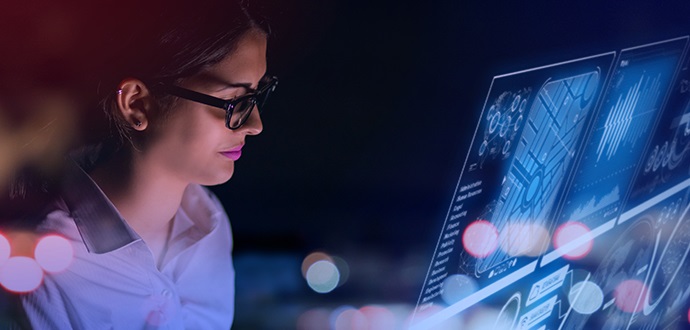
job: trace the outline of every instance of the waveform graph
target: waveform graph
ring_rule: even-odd
[[[609,160],[615,157],[619,149],[627,145],[634,146],[647,133],[650,129],[649,123],[653,120],[657,111],[656,105],[661,93],[661,74],[657,74],[652,77],[642,74],[638,81],[621,93],[609,111],[603,128],[604,132],[597,148],[597,162],[603,157]]]
[[[647,167],[652,171],[668,163],[672,142],[665,146],[661,143],[653,160],[647,156],[647,150],[653,150],[652,142],[672,86],[687,43],[688,38],[679,38],[622,50],[604,93],[586,143],[585,143],[559,217],[560,222],[578,220],[594,230],[615,220],[623,212],[635,206],[626,202],[630,197],[638,173],[643,173]],[[583,212],[590,201],[596,201],[596,210],[590,208],[589,212]],[[613,191],[617,197],[613,199]]]
[[[501,191],[490,221],[501,231],[507,230],[508,226],[532,224],[551,229],[553,219],[553,210],[562,187],[567,178],[577,151],[583,139],[583,132],[592,116],[595,103],[593,97],[600,85],[601,73],[595,70],[564,78],[547,80],[538,91],[535,101],[527,114],[526,121]],[[477,262],[477,273],[483,273],[505,262],[509,262],[512,257],[506,250],[512,250],[509,246],[508,249],[498,250],[490,256]]]
[[[684,319],[690,294],[687,284],[690,279],[690,210],[687,192],[690,152],[690,96],[679,97],[673,110],[666,111],[670,93],[689,39],[684,37],[626,49],[602,57],[576,60],[495,77],[487,95],[479,122],[418,301],[420,309],[442,306],[441,312],[419,323],[419,329],[426,329],[456,315],[469,316],[477,307],[490,306],[497,312],[487,325],[504,324],[506,328],[555,329],[671,329]],[[681,173],[684,181],[658,188],[631,202],[640,174]],[[455,300],[441,301],[443,276],[465,275],[477,284],[476,290]],[[579,275],[566,280],[561,274],[587,271],[586,279]],[[686,83],[680,94],[690,92]]]
[[[480,118],[436,246],[416,309],[421,313],[436,306],[446,306],[443,313],[420,322],[420,327],[442,320],[453,313],[459,313],[535,271],[539,260],[551,242],[551,228],[556,219],[554,211],[560,203],[564,185],[568,180],[592,121],[615,57],[615,52],[611,52],[494,77],[485,99]],[[469,276],[477,283],[478,291],[455,302],[442,301],[442,281],[455,275]],[[506,319],[514,323],[518,313],[511,304],[502,311]]]
[[[620,189],[617,185],[611,191],[607,193],[600,196],[594,195],[588,200],[581,205],[577,207],[572,211],[568,217],[569,219],[578,221],[583,219],[600,211],[608,205],[618,202],[621,198],[620,193]]]

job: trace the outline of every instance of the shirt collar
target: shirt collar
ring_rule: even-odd
[[[62,197],[70,211],[88,251],[97,254],[107,253],[121,248],[141,239],[139,235],[127,224],[112,203],[98,186],[84,170],[73,161],[68,161],[66,171],[61,190]],[[186,189],[183,196],[181,206],[177,215],[173,221],[171,239],[183,235],[188,235],[198,240],[212,232],[218,224],[224,214],[219,202],[208,189],[196,184],[190,184]]]
[[[180,208],[180,210],[186,214],[193,224],[195,228],[205,235],[209,233],[217,226],[220,215],[224,214],[221,208],[210,191],[208,189],[196,184],[190,184],[186,189],[183,196]]]
[[[126,223],[117,210],[103,192],[84,170],[71,160],[67,163],[65,175],[61,189],[61,195],[70,211],[88,251],[92,253],[101,254],[113,251],[141,239]]]

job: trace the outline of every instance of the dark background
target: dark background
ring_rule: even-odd
[[[249,140],[231,182],[214,188],[230,215],[235,239],[235,262],[237,274],[236,328],[292,328],[299,315],[312,308],[334,309],[345,304],[357,308],[370,304],[415,306],[417,298],[493,76],[690,34],[690,2],[605,1],[450,1],[436,2],[315,0],[285,1],[256,0],[250,6],[264,13],[274,28],[269,45],[269,72],[280,77],[280,85],[263,113],[264,133]],[[349,266],[349,279],[329,294],[320,294],[309,289],[299,270],[302,259],[315,250],[342,257]]]

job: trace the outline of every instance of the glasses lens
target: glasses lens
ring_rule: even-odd
[[[277,78],[273,77],[270,77],[265,81],[264,86],[260,86],[260,91],[257,95],[257,103],[259,107],[259,110],[262,110],[262,108],[266,102],[269,96],[275,89],[277,85]]]
[[[271,92],[275,90],[277,83],[277,78],[273,77],[269,77],[260,84],[257,92],[252,95],[248,95],[243,99],[236,103],[231,114],[227,111],[226,118],[226,126],[231,129],[236,129],[242,126],[248,119],[253,109],[258,106],[260,112],[262,109]]]
[[[256,104],[256,99],[253,97],[249,97],[237,103],[233,109],[232,114],[229,118],[225,117],[229,128],[234,129],[238,128],[244,124],[247,120]]]
[[[259,111],[263,111],[263,108],[271,92],[271,89],[267,89],[262,93],[258,95],[257,96],[257,104],[259,108]]]

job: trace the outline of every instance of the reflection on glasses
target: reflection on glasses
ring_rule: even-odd
[[[274,76],[267,76],[262,78],[256,91],[228,100],[222,99],[170,84],[160,84],[161,90],[166,93],[185,99],[226,110],[225,123],[226,127],[232,130],[240,128],[249,118],[253,109],[257,106],[262,109],[268,97],[275,89],[278,83],[278,78]]]

